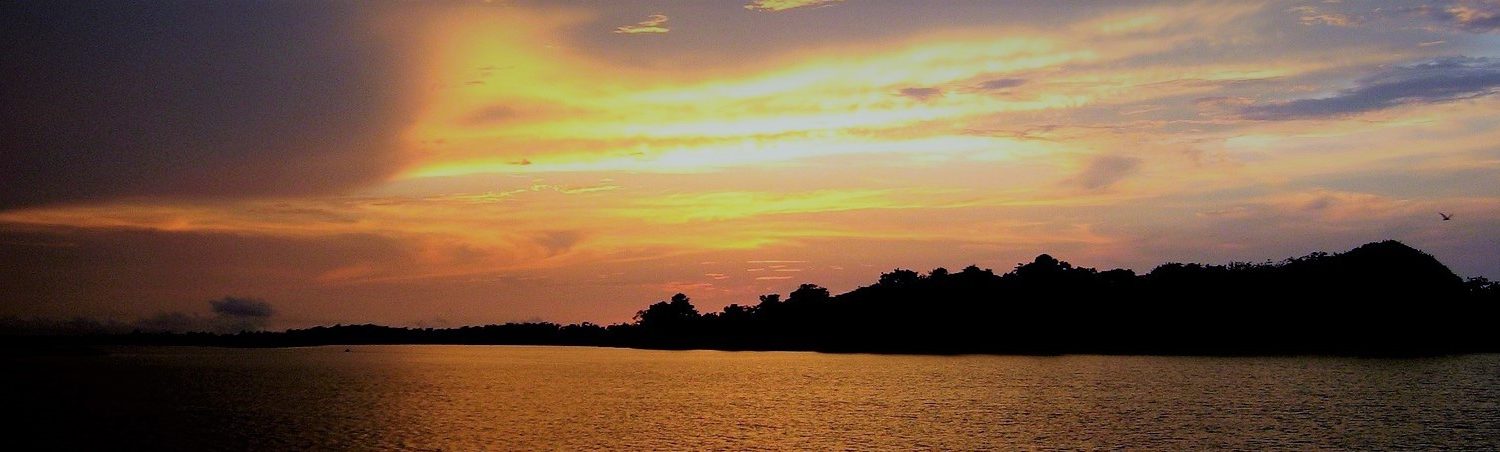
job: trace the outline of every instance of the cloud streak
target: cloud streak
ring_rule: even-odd
[[[745,5],[744,8],[752,11],[775,12],[807,7],[827,6],[842,2],[844,0],[755,0]]]
[[[1287,11],[1299,14],[1299,21],[1304,25],[1323,25],[1341,27],[1348,27],[1362,24],[1363,20],[1356,17],[1351,17],[1344,14],[1323,11],[1313,6],[1299,6],[1288,9]]]
[[[923,102],[936,98],[941,97],[943,93],[941,89],[933,87],[911,87],[907,88],[903,88],[898,91],[898,95]]]
[[[999,78],[985,81],[979,84],[980,89],[989,90],[996,90],[1012,88],[1025,84],[1028,80],[1021,78]]]
[[[1332,96],[1287,101],[1248,106],[1240,111],[1242,117],[1257,120],[1286,120],[1342,117],[1410,104],[1426,104],[1446,102],[1494,94],[1500,87],[1500,61],[1487,58],[1451,57],[1391,68],[1358,80],[1355,87],[1343,90]]]
[[[1086,190],[1098,190],[1107,188],[1119,182],[1138,171],[1143,160],[1134,157],[1110,155],[1093,157],[1085,166],[1083,171],[1075,178],[1076,182]]]
[[[626,25],[617,27],[613,32],[619,34],[658,34],[667,33],[671,30],[666,25],[669,19],[668,15],[654,14],[644,20],[632,25]]]
[[[1454,29],[1474,33],[1491,33],[1500,31],[1500,1],[1488,0],[1450,2],[1445,5],[1426,5],[1397,9],[1417,14]]]

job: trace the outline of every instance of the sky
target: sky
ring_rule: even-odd
[[[1262,262],[1393,238],[1432,254],[1463,277],[1500,275],[1500,1],[1036,2],[829,0],[536,2],[534,1],[4,2],[0,19],[0,318],[93,319],[128,324],[302,326],[364,322],[435,327],[522,321],[622,323],[647,304],[684,291],[703,312],[814,282],[839,293],[874,281],[882,271],[977,265],[1003,272],[1043,252],[1082,266],[1148,271],[1163,262]]]

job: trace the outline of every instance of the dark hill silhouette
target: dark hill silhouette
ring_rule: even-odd
[[[1001,275],[972,265],[955,273],[939,267],[924,275],[910,269],[894,269],[872,284],[836,296],[815,284],[803,284],[784,299],[778,294],[763,295],[754,305],[729,304],[719,312],[700,314],[687,295],[678,294],[638,312],[633,323],[615,325],[530,323],[444,329],[416,329],[358,325],[235,334],[139,334],[73,339],[115,343],[262,346],[413,343],[594,345],[676,349],[703,348],[738,350],[811,350],[845,352],[1059,354],[1063,353],[1256,355],[1273,354],[1410,355],[1500,351],[1500,340],[1488,332],[1500,307],[1500,284],[1483,278],[1461,279],[1433,257],[1396,241],[1384,241],[1336,254],[1320,252],[1276,262],[1217,265],[1166,263],[1141,276],[1126,268],[1103,271],[1074,265],[1044,254]]]

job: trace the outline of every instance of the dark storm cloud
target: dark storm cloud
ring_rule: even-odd
[[[371,25],[372,11],[354,2],[95,2],[43,1],[0,3],[0,181],[0,209],[39,204],[124,197],[229,197],[300,194],[335,191],[386,177],[396,166],[395,137],[409,121],[400,65],[404,47],[389,30],[376,31]]]
[[[102,334],[121,334],[137,331],[154,333],[165,332],[209,332],[227,334],[249,331],[263,330],[273,311],[269,303],[249,298],[226,297],[220,300],[209,300],[212,315],[204,315],[200,313],[176,311],[162,312],[126,322],[79,317],[60,319],[48,317],[34,317],[27,319],[12,316],[0,317],[0,334],[31,336]]]
[[[221,299],[208,301],[212,315],[206,316],[197,313],[179,312],[165,312],[140,319],[132,324],[133,329],[148,332],[210,332],[227,334],[265,329],[267,320],[272,316],[273,312],[270,304],[256,299],[233,297],[225,297]]]
[[[211,310],[217,315],[238,318],[263,318],[270,317],[273,313],[271,305],[264,301],[249,298],[225,297],[221,300],[210,300]]]
[[[1329,97],[1307,99],[1248,106],[1239,111],[1244,118],[1259,120],[1281,120],[1338,117],[1384,109],[1409,104],[1438,103],[1493,94],[1500,88],[1500,61],[1486,58],[1451,57],[1421,63],[1390,68],[1357,81],[1356,86]]]
[[[257,299],[236,297],[226,297],[222,299],[209,301],[213,314],[203,328],[207,331],[225,333],[233,333],[243,331],[256,331],[265,329],[267,322],[275,312],[269,303]]]

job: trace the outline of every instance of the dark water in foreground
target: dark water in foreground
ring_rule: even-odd
[[[289,349],[121,348],[106,356],[3,357],[6,411],[22,415],[5,443],[34,448],[134,448],[511,450],[556,449],[958,449],[1031,447],[1190,449],[1500,449],[1500,354],[1414,359],[1289,358],[894,356],[767,352],[664,351],[560,347],[451,346],[362,346]]]

